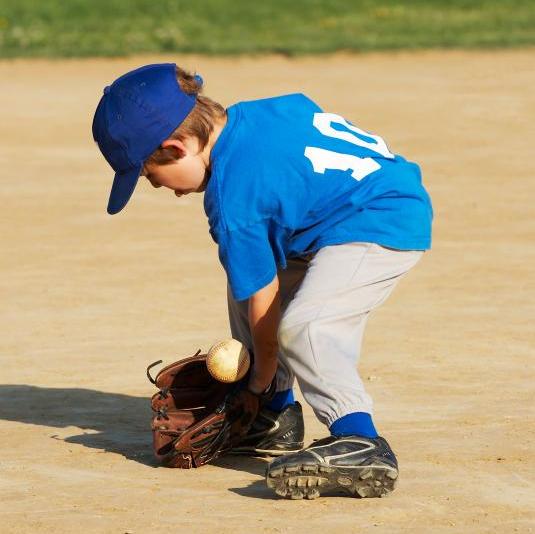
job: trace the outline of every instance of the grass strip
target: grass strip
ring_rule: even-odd
[[[404,2],[388,0],[277,0],[254,2],[247,0],[99,0],[0,0],[0,57],[57,57],[122,56],[141,53],[176,52],[214,54],[237,54],[280,53],[290,55],[326,53],[343,50],[360,51],[435,48],[491,48],[535,45],[535,0],[413,0]]]

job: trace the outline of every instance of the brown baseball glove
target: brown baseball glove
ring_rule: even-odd
[[[256,395],[247,389],[249,374],[237,383],[222,383],[212,377],[206,368],[206,355],[199,350],[195,355],[175,362],[161,369],[154,379],[149,370],[163,361],[159,360],[147,367],[147,378],[160,389],[152,396],[151,405],[153,411],[152,426],[154,453],[164,466],[186,468],[198,467],[211,461],[234,447],[248,431],[261,406],[271,398],[275,391],[275,380],[271,385],[267,392],[261,395]]]

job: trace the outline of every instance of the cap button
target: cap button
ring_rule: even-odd
[[[106,86],[103,91],[103,93],[104,95],[108,94],[110,90],[110,86]]]

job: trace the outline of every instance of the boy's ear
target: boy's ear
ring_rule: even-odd
[[[177,139],[168,139],[163,141],[161,145],[162,148],[171,149],[176,155],[176,159],[180,159],[186,155],[186,148],[185,144],[181,141]]]

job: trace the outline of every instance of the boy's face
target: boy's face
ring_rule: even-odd
[[[184,142],[178,141],[166,141],[161,145],[167,147],[171,146],[177,149],[177,159],[170,163],[162,165],[154,164],[145,165],[143,169],[142,173],[150,182],[155,187],[165,187],[173,190],[177,197],[193,192],[200,192],[205,191],[209,175],[208,168],[208,161],[204,156],[203,152],[198,152],[198,145],[195,140],[185,140]]]

